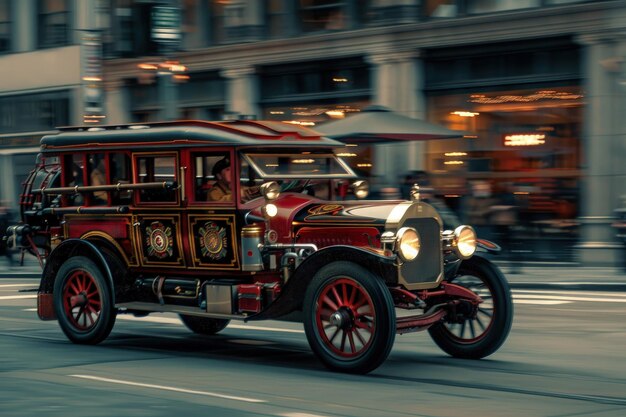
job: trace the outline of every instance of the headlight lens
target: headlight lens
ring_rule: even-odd
[[[466,259],[472,256],[476,250],[477,242],[476,243],[477,237],[475,232],[472,227],[463,225],[456,228],[454,232],[455,242],[456,251],[460,258]]]
[[[403,261],[408,262],[414,260],[418,256],[419,252],[421,246],[420,239],[418,232],[414,229],[409,227],[399,229],[397,237],[397,248],[398,254]]]
[[[272,218],[276,216],[278,212],[278,209],[276,205],[269,203],[265,205],[263,209],[266,216],[270,218]]]

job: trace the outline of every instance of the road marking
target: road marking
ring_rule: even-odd
[[[33,299],[37,298],[37,295],[15,295],[11,296],[0,296],[0,300],[6,300],[25,299]]]
[[[617,298],[595,297],[569,296],[538,295],[528,294],[516,294],[512,298],[533,299],[551,300],[570,301],[586,301],[605,302],[622,303],[626,303],[626,298]]]
[[[22,287],[31,286],[34,284],[0,284],[0,288],[17,287]]]
[[[130,321],[149,322],[164,324],[171,324],[182,325],[182,322],[178,318],[162,317],[151,316],[143,317],[137,317],[126,315],[118,315],[117,318]],[[235,329],[259,331],[270,331],[288,333],[304,334],[304,330],[296,329],[287,329],[267,327],[236,324],[229,324],[227,328],[230,329]]]
[[[277,416],[284,417],[326,417],[328,416],[322,415],[305,413],[295,412],[291,412],[287,413],[277,414]]]
[[[529,300],[519,299],[513,296],[514,304],[521,304],[542,305],[554,305],[569,304],[572,302],[570,301],[566,301],[544,300]]]
[[[205,391],[190,390],[181,388],[136,382],[113,379],[87,375],[74,374],[67,376],[71,377],[97,381],[102,382],[146,388],[177,392],[189,394],[199,395],[219,398],[245,402],[254,403],[265,403],[268,401],[252,398],[235,396]]]

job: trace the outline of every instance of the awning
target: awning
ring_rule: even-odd
[[[361,144],[376,143],[388,143],[392,142],[439,139],[460,138],[468,134],[467,132],[451,130],[444,127],[421,120],[412,118],[399,114],[381,106],[370,106],[355,115],[351,115],[343,119],[322,124],[315,127],[316,130],[328,137],[347,143],[357,143]]]

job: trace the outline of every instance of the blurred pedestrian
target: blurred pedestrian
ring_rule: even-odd
[[[467,223],[475,229],[479,238],[492,240],[492,226],[490,216],[492,209],[496,202],[492,195],[491,186],[487,181],[475,181],[471,186],[471,193],[465,199],[463,213]]]
[[[14,265],[14,248],[7,248],[7,241],[5,240],[8,227],[13,223],[13,218],[11,209],[7,206],[0,204],[0,255],[6,256],[7,263],[10,268]]]

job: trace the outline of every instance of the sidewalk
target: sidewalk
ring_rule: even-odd
[[[518,269],[520,273],[512,273],[510,264],[505,261],[495,261],[506,277],[512,289],[539,289],[562,290],[611,291],[626,292],[626,271],[619,268],[597,267],[582,267],[575,264],[568,264],[526,263]],[[0,278],[39,278],[41,274],[41,269],[36,259],[31,256],[26,256],[24,266],[17,265],[10,267],[5,259],[0,259]]]

